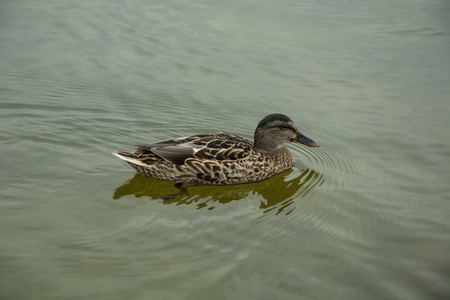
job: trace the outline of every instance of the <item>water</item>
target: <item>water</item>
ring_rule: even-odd
[[[448,1],[253,1],[18,1],[0,3],[0,234],[0,299],[442,299],[450,297],[450,186],[449,182],[450,142],[450,84],[450,6]],[[215,131],[229,131],[251,138],[257,123],[267,114],[277,112],[289,115],[304,134],[322,144],[317,150],[289,144],[296,162],[294,169],[259,183],[227,187],[192,187],[184,197],[163,204],[159,198],[176,191],[172,183],[136,176],[130,167],[110,154],[117,150],[133,150],[134,143],[149,143],[168,138]]]

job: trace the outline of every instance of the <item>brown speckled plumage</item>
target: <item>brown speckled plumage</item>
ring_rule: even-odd
[[[138,149],[134,152],[124,152],[118,151],[113,154],[126,161],[141,175],[166,180],[172,180],[193,185],[218,185],[237,184],[260,181],[287,170],[293,166],[293,158],[289,150],[280,144],[287,142],[296,141],[309,146],[318,146],[316,143],[300,134],[290,119],[286,115],[274,114],[266,117],[259,124],[255,132],[255,144],[252,140],[229,133],[220,132],[167,140],[158,143],[137,145]]]

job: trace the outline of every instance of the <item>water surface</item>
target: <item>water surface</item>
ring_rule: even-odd
[[[447,1],[253,1],[50,1],[40,2],[19,0],[0,3],[0,263],[0,299],[442,299],[450,297],[450,183],[450,96],[450,6]],[[192,187],[187,195],[163,204],[160,198],[176,191],[172,183],[136,176],[130,167],[110,154],[117,150],[132,150],[135,143],[150,143],[168,138],[223,130],[251,137],[258,122],[269,113],[289,114],[301,131],[322,145],[314,150],[288,144],[296,162],[292,170],[259,183],[226,187]]]

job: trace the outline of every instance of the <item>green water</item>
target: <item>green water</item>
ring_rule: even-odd
[[[450,297],[450,5],[448,1],[144,1],[1,1],[0,7],[0,299],[414,299],[444,299]],[[288,144],[296,163],[292,170],[259,183],[222,187],[192,187],[187,195],[163,204],[160,198],[176,191],[172,183],[138,176],[128,165],[110,154],[117,150],[132,150],[135,143],[153,143],[163,139],[217,131],[230,131],[250,138],[258,122],[269,113],[283,113],[291,117],[301,132],[321,144],[316,150]]]

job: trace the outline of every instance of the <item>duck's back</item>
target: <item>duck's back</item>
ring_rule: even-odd
[[[219,132],[172,139],[153,144],[139,144],[137,152],[116,152],[116,156],[125,160],[142,175],[159,179],[170,180],[192,184],[204,184],[217,185],[236,184],[259,181],[289,169],[293,164],[292,156],[284,146],[277,154],[266,155],[253,151],[253,141],[247,138],[241,137],[234,134]]]

